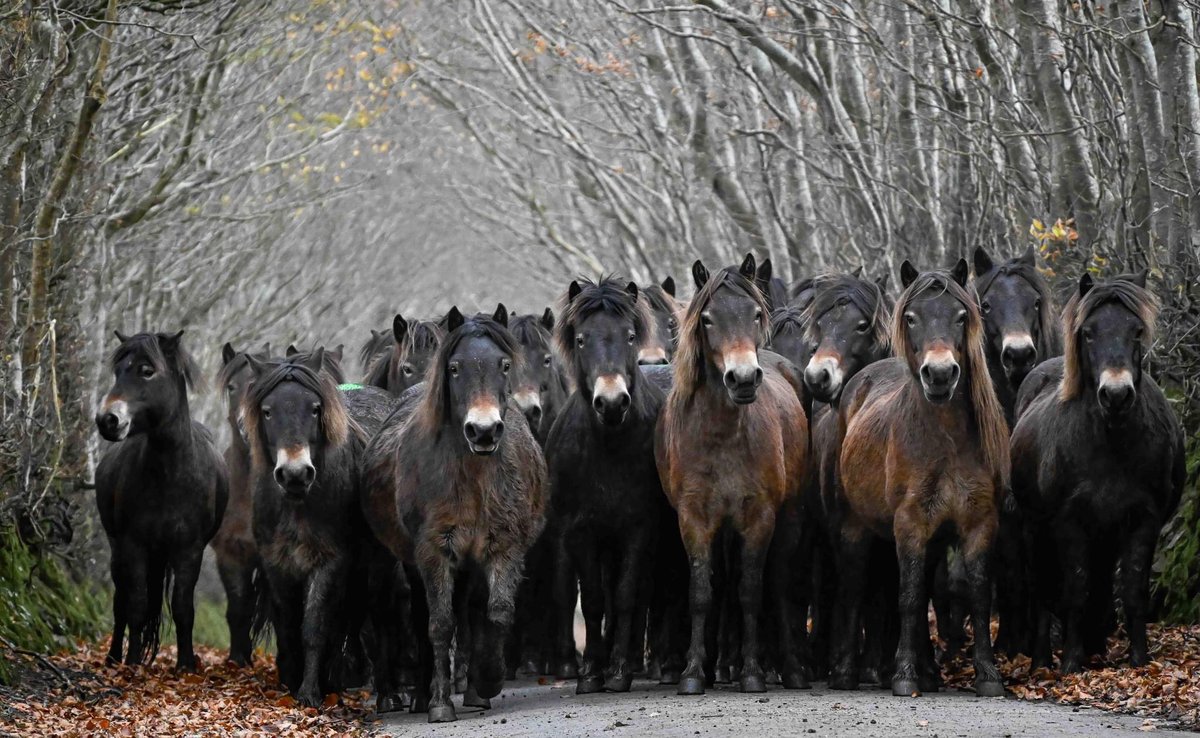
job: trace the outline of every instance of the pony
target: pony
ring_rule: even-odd
[[[1142,367],[1151,344],[1160,303],[1146,287],[1146,272],[1098,282],[1085,272],[1062,313],[1064,356],[1041,366],[1061,380],[1036,384],[1040,391],[1025,404],[1012,435],[1013,494],[1036,526],[1038,622],[1033,657],[1034,666],[1050,666],[1049,619],[1056,612],[1063,622],[1062,672],[1081,670],[1090,640],[1103,644],[1104,631],[1089,639],[1089,617],[1100,622],[1111,607],[1113,570],[1120,560],[1121,588],[1131,665],[1142,666],[1149,662],[1146,629],[1151,565],[1159,532],[1178,505],[1185,479],[1184,434],[1161,389]]]
[[[771,259],[766,257],[757,267],[755,277],[755,283],[763,296],[770,312],[785,306],[788,302],[788,289],[782,279],[773,276],[773,269]]]
[[[227,598],[226,619],[230,633],[230,660],[240,666],[250,665],[253,656],[254,634],[260,632],[266,624],[268,599],[265,579],[254,538],[252,524],[252,491],[250,483],[250,449],[242,430],[241,401],[253,377],[247,354],[236,351],[228,341],[222,347],[222,367],[217,376],[217,384],[225,393],[226,420],[230,430],[230,443],[223,454],[229,477],[229,498],[221,526],[211,543],[216,559],[218,572]],[[269,344],[254,356],[260,361],[268,360],[270,349]]]
[[[115,590],[113,601],[113,633],[107,663],[148,664],[157,654],[164,592],[168,591],[178,646],[176,670],[195,671],[198,665],[193,649],[194,592],[205,547],[218,531],[228,500],[229,476],[208,429],[191,418],[187,394],[199,381],[198,369],[180,341],[184,332],[125,335],[117,331],[119,343],[107,361],[115,381],[99,405],[95,420],[100,436],[113,444],[105,449],[96,471],[96,502],[111,551],[111,573]],[[123,655],[124,637],[128,628],[128,649]]]
[[[986,336],[985,351],[990,375],[1010,427],[1014,422],[1016,400],[1023,381],[1038,363],[1062,354],[1062,340],[1049,285],[1036,268],[1036,254],[1032,244],[1021,256],[997,264],[981,246],[973,254],[974,286],[979,298]],[[1010,654],[1030,652],[1032,644],[1033,604],[1029,586],[1035,575],[1031,558],[1031,533],[1024,514],[1010,497],[1001,509],[1001,525],[997,541],[997,555],[1002,564],[998,573],[996,593],[1000,624],[997,647]]]
[[[326,693],[340,689],[338,672],[348,630],[350,596],[366,585],[354,586],[366,530],[358,503],[358,465],[368,432],[347,410],[346,403],[327,367],[323,347],[282,362],[261,362],[251,355],[246,358],[255,377],[242,402],[245,431],[250,444],[254,535],[271,594],[271,614],[278,647],[277,667],[281,681],[303,706],[320,706]]]
[[[779,511],[786,500],[798,496],[808,471],[808,423],[799,394],[799,377],[787,378],[785,359],[760,350],[768,338],[768,305],[755,283],[756,265],[752,254],[738,267],[725,268],[712,276],[700,261],[693,263],[692,274],[697,291],[684,316],[673,384],[656,427],[655,460],[665,494],[678,516],[679,528],[690,566],[689,600],[691,615],[691,634],[686,666],[679,681],[679,694],[702,694],[713,673],[711,659],[716,656],[706,643],[706,622],[713,599],[713,563],[727,551],[736,554],[738,576],[722,578],[737,582],[742,621],[740,689],[745,692],[765,691],[765,679],[759,652],[759,617],[762,611],[764,570]],[[779,622],[791,623],[792,613],[779,613]],[[780,649],[790,654],[793,644],[784,642]]]
[[[374,468],[391,472],[387,488],[373,494],[378,499],[395,501],[394,528],[390,543],[412,571],[415,628],[427,623],[428,641],[422,645],[421,683],[414,708],[427,708],[430,723],[456,720],[451,698],[450,647],[456,624],[456,602],[462,602],[470,620],[470,688],[484,701],[500,693],[504,676],[504,642],[512,623],[524,559],[545,524],[547,473],[544,458],[523,414],[510,408],[511,374],[521,358],[519,346],[507,327],[508,311],[500,304],[492,315],[466,318],[454,307],[446,316],[447,333],[427,372],[423,391],[398,410],[404,418],[380,445],[391,452],[392,459]]]
[[[553,336],[556,316],[548,306],[540,316],[530,315],[510,316],[509,329],[520,346],[522,361],[518,363],[512,379],[512,399],[524,415],[539,444],[543,446],[569,392],[567,379],[555,348]]]
[[[981,696],[1003,695],[1003,685],[993,659],[990,631],[991,595],[988,562],[998,522],[998,504],[1008,485],[1010,472],[1006,422],[985,366],[983,325],[975,297],[967,289],[967,263],[961,259],[950,272],[919,272],[906,260],[900,273],[904,290],[896,304],[890,336],[894,357],[866,366],[841,390],[835,506],[828,512],[838,552],[839,585],[834,656],[829,684],[834,689],[854,689],[858,685],[857,650],[860,604],[871,542],[875,538],[894,541],[899,570],[900,634],[891,686],[893,694],[907,696],[938,689],[939,677],[929,637],[927,580],[944,552],[943,530],[957,538],[969,579],[974,641],[975,690]]]
[[[424,377],[429,363],[446,333],[437,323],[429,321],[407,320],[398,312],[393,321],[393,339],[390,352],[382,355],[374,361],[363,380],[363,384],[384,389],[397,397]]]
[[[368,373],[376,360],[390,352],[394,343],[393,331],[385,330],[376,330],[371,328],[371,338],[364,343],[359,352],[359,364],[364,374]]]
[[[577,675],[576,692],[629,691],[633,679],[632,652],[641,650],[644,620],[639,631],[638,612],[645,604],[650,563],[658,558],[658,537],[668,513],[654,460],[654,431],[664,394],[643,377],[638,365],[645,337],[651,330],[651,318],[636,284],[606,277],[597,281],[571,281],[554,339],[570,370],[574,388],[546,445],[553,508],[549,528],[553,530],[558,589],[556,597],[560,674],[570,673],[574,664],[573,619],[576,577],[586,626],[586,646]],[[601,628],[608,602],[610,606],[607,640]]]
[[[676,351],[678,342],[678,322],[681,303],[675,298],[676,288],[673,278],[668,276],[658,285],[650,285],[639,290],[638,300],[648,310],[651,317],[649,329],[643,338],[637,362],[642,365],[664,365],[670,363]]]

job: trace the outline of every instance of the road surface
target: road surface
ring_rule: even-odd
[[[456,723],[429,725],[425,715],[394,714],[377,725],[379,735],[443,738],[470,738],[532,736],[599,736],[603,738],[726,736],[808,736],[867,737],[936,736],[940,738],[990,736],[1083,736],[1101,738],[1155,733],[1184,735],[1140,718],[1113,714],[1090,708],[1077,708],[1005,698],[978,699],[973,693],[949,691],[917,698],[895,698],[883,690],[865,689],[853,693],[832,691],[820,686],[808,691],[785,691],[777,687],[758,695],[743,694],[723,684],[700,697],[679,697],[674,688],[638,680],[630,693],[574,695],[574,682],[540,684],[531,680],[508,682],[502,695],[492,700],[491,710],[461,709],[461,697],[454,697],[459,719]]]

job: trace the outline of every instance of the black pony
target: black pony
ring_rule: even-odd
[[[509,329],[518,342],[522,356],[511,381],[512,399],[525,416],[532,432],[543,447],[551,429],[569,393],[565,373],[554,346],[553,335],[555,316],[550,308],[546,308],[541,316],[523,315],[509,317]]]
[[[622,284],[610,276],[596,283],[586,280],[571,282],[555,338],[568,363],[575,387],[546,444],[553,503],[549,528],[554,532],[557,564],[557,616],[561,676],[572,673],[574,665],[573,613],[576,576],[587,630],[586,646],[577,681],[577,692],[628,691],[632,682],[631,651],[641,649],[642,633],[636,632],[637,610],[645,604],[646,563],[654,560],[661,524],[669,514],[654,461],[654,429],[664,397],[658,387],[643,378],[638,368],[639,350],[651,326],[635,283]],[[601,630],[607,602],[612,604],[607,639]]]
[[[209,431],[190,416],[187,394],[197,380],[196,367],[181,345],[182,333],[141,333],[131,337],[116,333],[120,342],[109,362],[116,379],[97,412],[96,421],[101,437],[115,444],[106,449],[96,471],[96,495],[101,521],[110,543],[112,575],[115,589],[113,604],[114,625],[108,663],[121,662],[125,630],[130,630],[125,664],[147,663],[157,654],[163,595],[173,577],[169,598],[178,641],[177,670],[193,671],[198,667],[191,642],[194,619],[193,595],[204,550],[220,526],[228,499],[228,475]]]
[[[1018,405],[1019,417],[1011,439],[1014,495],[1038,528],[1035,539],[1040,611],[1033,657],[1035,666],[1050,665],[1050,615],[1056,611],[1063,621],[1062,672],[1082,669],[1086,650],[1096,651],[1104,638],[1087,638],[1097,625],[1086,620],[1104,618],[1111,605],[1113,572],[1119,559],[1122,595],[1132,666],[1143,666],[1149,661],[1146,637],[1150,568],[1159,531],[1179,504],[1185,473],[1182,429],[1160,388],[1143,370],[1145,352],[1152,342],[1159,300],[1145,288],[1146,273],[1096,283],[1086,272],[1063,312],[1064,357],[1042,364],[1026,379]]]
[[[384,389],[397,398],[406,390],[422,380],[433,357],[445,334],[444,329],[437,323],[431,321],[409,320],[397,313],[393,322],[393,338],[389,351],[378,355],[365,376],[363,384]]]
[[[672,277],[666,277],[660,285],[650,285],[639,289],[638,300],[649,312],[648,330],[639,349],[638,362],[643,365],[664,365],[671,362],[677,349],[678,341],[680,303],[675,296],[676,287]]]

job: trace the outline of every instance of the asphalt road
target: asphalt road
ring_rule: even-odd
[[[821,686],[808,691],[786,691],[774,687],[765,694],[743,694],[724,684],[700,697],[679,697],[674,688],[638,680],[630,693],[574,695],[574,682],[539,684],[531,679],[507,683],[502,695],[492,700],[492,709],[461,708],[461,697],[455,698],[459,721],[431,726],[424,715],[393,714],[377,725],[379,735],[483,738],[494,736],[601,736],[610,738],[652,736],[757,736],[761,738],[808,735],[849,737],[954,736],[1087,736],[1091,738],[1156,733],[1183,735],[1139,718],[1111,714],[1099,710],[1020,701],[1012,698],[976,698],[973,693],[951,691],[914,698],[896,698],[884,691],[864,689],[854,693],[830,691]]]

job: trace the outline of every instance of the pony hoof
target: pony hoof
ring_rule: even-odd
[[[741,681],[742,672],[740,668],[732,666],[729,669],[729,681],[732,683]]]
[[[717,683],[730,683],[733,681],[730,668],[726,666],[718,666],[714,671],[714,681]]]
[[[859,680],[847,675],[841,675],[834,673],[829,677],[828,684],[830,689],[842,691],[856,691],[859,687]]]
[[[677,694],[682,695],[701,695],[705,694],[704,677],[692,676],[680,678]]]
[[[664,685],[674,685],[679,683],[680,679],[680,672],[676,670],[665,669],[660,672],[659,684]]]
[[[437,723],[452,722],[458,720],[453,705],[441,705],[433,706],[431,705],[428,710],[428,722],[433,723]]]
[[[603,690],[603,680],[597,675],[578,677],[576,694],[587,694],[599,692]]]
[[[812,688],[810,682],[806,675],[802,672],[790,672],[783,675],[782,680],[782,684],[785,689],[794,690],[804,690]]]
[[[920,686],[916,680],[900,679],[895,679],[892,683],[892,692],[894,696],[912,697],[921,696],[921,691]]]
[[[759,693],[767,691],[765,677],[760,674],[743,674],[740,683],[740,691],[744,693]]]
[[[975,690],[978,697],[1000,697],[1005,695],[1005,689],[1003,684],[999,682],[988,681],[975,684]]]
[[[578,667],[575,663],[565,662],[558,669],[556,675],[558,678],[563,680],[577,678],[579,675]]]
[[[399,711],[403,710],[405,701],[403,695],[395,693],[391,694],[381,694],[377,696],[376,705],[376,712],[380,714]]]
[[[303,707],[320,707],[323,702],[323,697],[315,692],[300,692],[296,697],[298,704]]]
[[[426,712],[429,710],[429,697],[426,695],[414,694],[409,705],[409,710],[410,714],[414,714]]]
[[[608,678],[604,684],[604,690],[611,692],[630,692],[633,679],[632,674],[628,673],[624,675],[614,675]]]
[[[475,688],[472,684],[463,695],[463,707],[475,707],[485,709],[491,709],[490,699],[480,696]]]

